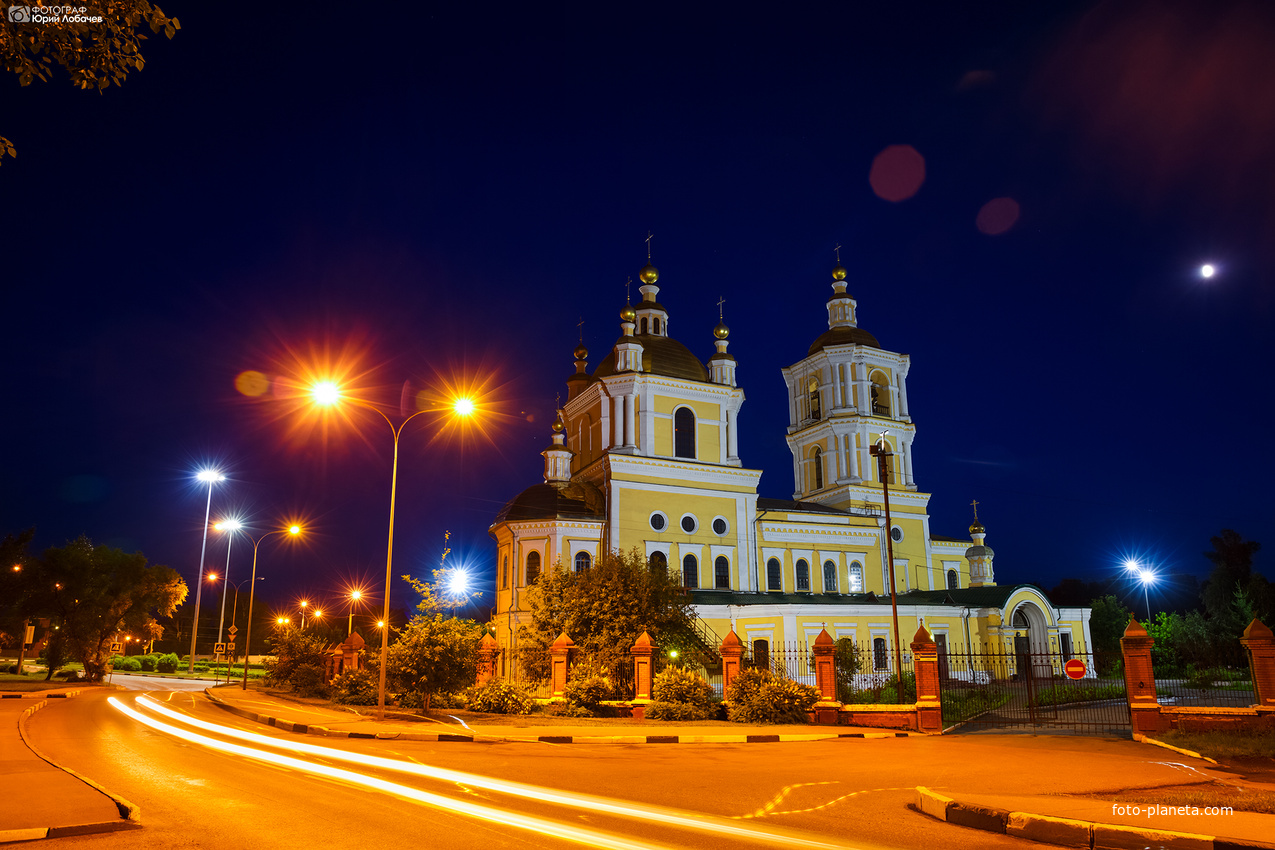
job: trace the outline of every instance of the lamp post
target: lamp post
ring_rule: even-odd
[[[373,410],[385,420],[391,431],[393,439],[393,455],[391,481],[383,617],[379,625],[382,629],[382,642],[379,665],[377,719],[384,720],[388,642],[388,627],[384,625],[389,622],[390,590],[392,578],[392,563],[399,442],[402,431],[409,422],[426,411],[422,410],[410,415],[397,426],[378,407],[358,399],[344,397],[337,386],[330,382],[322,382],[312,388],[311,395],[316,403],[326,406],[334,405],[345,398],[354,404]],[[460,398],[453,401],[452,408],[457,415],[464,417],[474,413],[474,404],[469,398]]]
[[[226,567],[223,573],[223,593],[221,603],[221,609],[219,622],[217,643],[224,643],[224,616],[226,596],[226,592],[228,585],[229,570],[231,547],[234,537],[234,532],[239,530],[243,526],[238,520],[230,519],[213,525],[215,530],[228,532],[227,545],[227,554]]]
[[[303,631],[305,627],[305,617],[307,608],[309,604],[308,600],[302,600],[299,604],[300,610],[299,614],[301,623],[300,627]]]
[[[1142,567],[1137,561],[1131,560],[1125,563],[1126,569],[1132,572],[1134,576],[1142,585],[1144,592],[1144,601],[1146,605],[1147,613],[1147,623],[1151,623],[1151,611],[1149,601],[1149,586],[1155,582],[1157,577],[1155,571],[1146,567]]]
[[[295,524],[286,528],[265,533],[254,540],[252,573],[250,585],[250,597],[247,623],[245,633],[245,657],[243,673],[242,689],[246,690],[247,686],[253,602],[255,594],[256,568],[259,548],[260,543],[273,534],[288,534],[294,536],[301,533],[301,527]]]
[[[893,540],[890,514],[887,463],[892,454],[885,439],[887,432],[882,431],[880,441],[870,447],[870,454],[877,457],[879,478],[882,484],[885,519],[885,533],[888,563],[895,649],[896,671],[901,687],[902,679],[902,658],[896,592],[896,585],[892,544]]]
[[[354,605],[362,596],[362,592],[358,589],[351,591],[350,596],[351,602],[349,612],[349,619],[347,629],[347,638],[352,632],[352,622]]]
[[[199,481],[208,483],[208,493],[197,584],[196,605],[192,625],[192,633],[188,672],[193,674],[196,649],[197,631],[202,589],[204,562],[205,557],[209,523],[212,490],[213,484],[225,480],[225,476],[216,470],[206,469],[199,472],[196,477]]]

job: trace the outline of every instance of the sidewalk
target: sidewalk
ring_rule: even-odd
[[[66,687],[8,695],[0,703],[0,720],[9,730],[0,736],[0,764],[4,765],[6,792],[0,796],[0,843],[98,833],[138,827],[136,812],[72,773],[43,759],[27,742],[23,726],[29,716],[47,705],[50,700],[73,698],[79,690]]]
[[[597,726],[580,723],[564,717],[535,726],[496,725],[466,726],[459,722],[443,723],[387,719],[382,721],[347,710],[301,704],[257,691],[230,686],[205,689],[210,699],[236,715],[294,733],[331,737],[471,743],[524,742],[559,744],[585,743],[602,744],[758,743],[831,740],[841,738],[888,738],[905,737],[921,733],[861,727],[793,725],[751,725],[739,724],[700,726],[652,721],[625,721],[620,725]]]

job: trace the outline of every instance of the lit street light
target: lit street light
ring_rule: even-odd
[[[308,600],[302,600],[299,604],[300,610],[299,614],[300,618],[300,627],[303,631],[305,627],[305,618],[306,610],[309,604]]]
[[[357,589],[351,591],[349,595],[351,600],[349,614],[349,620],[347,630],[347,638],[352,632],[352,622],[354,606],[362,597],[362,591]]]
[[[401,434],[406,425],[416,417],[428,411],[421,410],[408,416],[396,427],[387,415],[377,407],[365,401],[344,396],[336,384],[330,381],[316,384],[311,388],[311,397],[315,403],[325,406],[335,405],[344,400],[374,411],[384,419],[391,430],[393,439],[393,451],[387,548],[383,619],[378,625],[382,630],[382,643],[379,668],[377,720],[384,720],[388,642],[388,629],[382,625],[389,620],[390,593],[392,577],[392,564],[399,442]],[[475,411],[474,401],[468,398],[457,398],[452,401],[452,411],[456,416],[467,417]]]
[[[1130,560],[1125,563],[1126,569],[1133,573],[1133,577],[1141,583],[1144,591],[1144,600],[1147,610],[1147,623],[1151,623],[1151,610],[1149,602],[1149,586],[1157,581],[1157,575],[1152,569],[1143,567],[1134,560]]]
[[[215,530],[228,532],[229,536],[227,540],[227,553],[226,568],[223,574],[223,580],[227,583],[223,585],[223,591],[218,631],[217,643],[224,643],[224,616],[227,586],[228,582],[231,551],[231,547],[234,537],[234,533],[243,526],[237,519],[229,519],[213,525]]]
[[[216,470],[206,469],[199,472],[196,477],[199,481],[208,483],[208,493],[197,584],[196,605],[192,625],[192,633],[188,672],[193,674],[196,651],[198,620],[202,590],[204,564],[209,524],[212,490],[213,484],[225,480],[225,476]]]
[[[287,534],[291,536],[295,536],[301,533],[301,526],[293,524],[286,528],[265,533],[254,540],[252,574],[250,585],[250,594],[248,616],[245,634],[245,654],[242,689],[246,691],[247,685],[253,601],[255,593],[256,570],[259,544],[272,534]]]

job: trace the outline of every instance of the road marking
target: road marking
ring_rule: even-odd
[[[803,814],[827,808],[842,801],[859,795],[884,791],[912,791],[913,787],[889,787],[856,791],[835,798],[819,805],[803,809],[776,811],[776,808],[793,790],[804,787],[842,784],[838,781],[826,781],[822,782],[798,783],[784,787],[776,797],[754,812],[749,814],[734,816],[735,819],[753,819],[776,815]]]

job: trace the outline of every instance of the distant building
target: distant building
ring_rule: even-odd
[[[781,370],[788,389],[789,421],[786,438],[793,456],[792,498],[759,497],[761,470],[745,468],[739,455],[739,413],[744,401],[724,322],[712,329],[716,351],[705,363],[670,335],[670,312],[657,300],[659,272],[649,264],[640,271],[642,301],[621,311],[621,337],[591,372],[583,344],[574,350],[576,371],[567,379],[568,395],[545,451],[544,479],[506,504],[490,528],[497,544],[495,636],[508,659],[517,651],[517,627],[529,621],[525,592],[547,568],[588,569],[603,551],[641,549],[652,566],[679,573],[701,619],[719,638],[733,630],[756,657],[781,644],[809,644],[822,628],[870,650],[874,669],[888,672],[894,664],[886,533],[891,537],[903,649],[922,621],[945,654],[990,646],[1004,652],[1089,652],[1089,608],[1056,608],[1035,585],[997,586],[985,529],[976,516],[966,539],[933,534],[928,513],[930,494],[919,490],[911,450],[918,433],[908,408],[909,356],[889,351],[859,325],[856,300],[847,292],[846,269],[833,268],[826,329],[817,335],[803,359]],[[874,445],[884,441],[890,452],[887,474],[892,522],[887,530]]]

